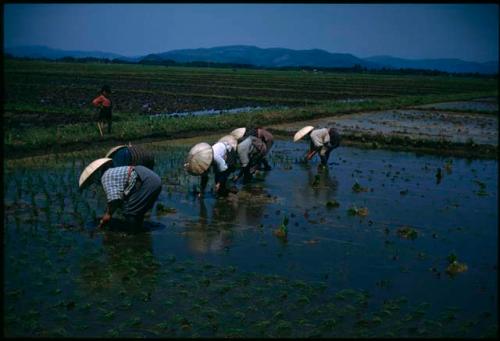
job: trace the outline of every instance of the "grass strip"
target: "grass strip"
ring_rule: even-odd
[[[258,125],[263,126],[274,124],[308,120],[329,116],[340,115],[357,112],[396,109],[417,105],[428,104],[444,101],[469,100],[480,97],[497,96],[495,91],[440,95],[408,96],[374,99],[365,102],[341,103],[334,101],[303,107],[280,109],[267,109],[237,114],[224,114],[212,116],[199,116],[174,118],[166,117],[153,118],[140,116],[132,120],[120,121],[113,124],[113,133],[100,138],[97,126],[93,123],[80,123],[57,127],[17,129],[4,132],[4,156],[10,158],[41,151],[48,152],[74,149],[84,144],[88,147],[93,144],[114,141],[126,142],[148,138],[169,139],[187,137],[214,132],[233,129],[237,127]]]

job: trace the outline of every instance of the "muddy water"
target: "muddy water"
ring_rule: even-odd
[[[248,112],[271,108],[276,109],[284,109],[288,108],[283,106],[281,107],[277,106],[267,107],[262,107],[258,106],[254,107],[247,106],[247,107],[236,108],[223,110],[212,109],[188,112],[183,112],[163,113],[151,115],[149,116],[151,119],[165,117],[172,117],[195,116],[202,116],[224,114],[236,114],[244,112]]]
[[[210,190],[201,202],[192,194],[200,179],[184,174],[181,165],[189,146],[177,147],[159,144],[152,146],[157,154],[157,170],[164,183],[159,202],[172,210],[162,216],[155,207],[147,220],[150,233],[133,236],[112,232],[101,232],[91,237],[86,228],[93,216],[101,214],[105,201],[102,189],[95,187],[81,194],[76,191],[76,181],[83,167],[97,155],[71,155],[49,163],[51,171],[20,165],[5,168],[4,267],[6,335],[71,336],[424,336],[473,336],[492,335],[497,330],[498,174],[498,161],[445,158],[407,153],[339,147],[332,154],[328,171],[319,171],[317,158],[308,164],[300,162],[307,144],[277,141],[270,158],[273,171],[257,175],[250,185],[237,184],[239,192],[224,199],[216,199]],[[468,267],[466,272],[450,275],[445,271],[453,255]],[[289,220],[287,241],[273,235],[286,216]],[[416,239],[404,239],[396,232],[405,225],[417,231]],[[349,208],[368,208],[367,216],[349,215]],[[339,207],[328,207],[335,200]],[[435,177],[439,167],[442,177]]]

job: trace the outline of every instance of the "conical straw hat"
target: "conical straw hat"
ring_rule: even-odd
[[[243,137],[246,131],[246,128],[242,127],[243,128],[238,128],[233,130],[230,134],[231,135],[235,137],[238,141],[241,137]]]
[[[110,149],[105,156],[105,158],[111,158],[115,152],[116,153],[119,150],[125,147],[127,147],[127,145],[118,145],[120,146],[116,146]]]
[[[229,144],[232,148],[233,149],[235,150],[237,146],[237,139],[232,135],[226,135],[224,136],[217,141],[220,142],[225,142]]]
[[[296,133],[294,136],[294,142],[296,142],[301,139],[312,131],[315,128],[312,126],[307,126],[305,127],[304,127],[297,132]]]
[[[112,162],[112,158],[102,158],[95,160],[86,167],[83,171],[80,177],[79,182],[79,187],[82,189],[86,187],[89,184],[93,174],[94,174],[99,170],[105,165]]]
[[[213,158],[213,151],[211,146],[207,143],[202,142],[197,144],[191,148],[186,159],[184,166],[185,170],[192,175],[200,175],[206,171],[210,166],[212,162]]]

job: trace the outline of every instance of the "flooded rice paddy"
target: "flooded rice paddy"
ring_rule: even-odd
[[[316,157],[307,165],[300,161],[307,148],[306,144],[277,140],[269,157],[273,171],[258,174],[249,185],[237,184],[239,192],[217,200],[210,190],[202,201],[193,194],[200,180],[184,173],[182,164],[191,144],[156,143],[147,145],[157,153],[155,171],[163,178],[163,190],[147,221],[150,232],[132,236],[110,231],[91,234],[96,217],[102,214],[106,201],[102,189],[93,185],[88,191],[78,192],[77,181],[81,171],[93,159],[106,153],[73,153],[24,161],[5,161],[4,171],[4,335],[9,336],[63,336],[194,337],[198,336],[309,337],[439,336],[462,337],[494,336],[498,329],[497,259],[498,251],[498,161],[442,157],[410,153],[340,147],[332,153],[328,170],[319,170]],[[278,237],[275,232],[284,223],[287,228],[286,238]]]

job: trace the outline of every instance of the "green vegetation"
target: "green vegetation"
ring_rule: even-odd
[[[452,277],[459,273],[465,272],[468,270],[468,266],[464,263],[458,262],[458,258],[455,253],[449,253],[451,254],[447,256],[448,265],[446,269],[446,273]]]
[[[340,204],[335,200],[330,200],[325,203],[327,204],[325,204],[327,208],[336,208],[340,206]]]
[[[353,192],[359,193],[360,192],[365,192],[369,190],[368,188],[362,186],[357,182],[355,182],[355,183],[352,187]]]
[[[219,131],[252,124],[266,125],[312,119],[361,111],[392,109],[444,101],[464,100],[487,96],[497,96],[497,81],[492,79],[434,76],[417,76],[331,73],[315,74],[296,71],[277,71],[242,69],[235,72],[229,69],[169,67],[138,65],[53,63],[37,61],[19,61],[7,60],[4,66],[5,79],[4,134],[5,149],[9,151],[9,156],[37,151],[66,150],[97,142],[129,141],[147,138],[166,139]],[[100,137],[95,121],[96,110],[89,104],[104,83],[110,84],[113,91],[114,113],[113,134]],[[220,110],[247,106],[268,108],[236,115],[226,114],[205,117],[149,117],[154,114],[214,109]]]
[[[281,239],[285,241],[287,240],[288,232],[288,226],[289,220],[288,216],[284,216],[282,222],[279,227],[279,228],[273,231],[274,235]]]
[[[418,235],[417,231],[413,228],[409,226],[404,226],[402,227],[397,229],[397,232],[398,236],[404,239],[414,240],[415,239],[419,236]]]
[[[360,207],[359,209],[356,205],[354,205],[350,207],[349,208],[347,211],[348,215],[352,216],[356,216],[357,215],[363,217],[367,216],[369,213],[369,212],[368,208],[364,207]]]

